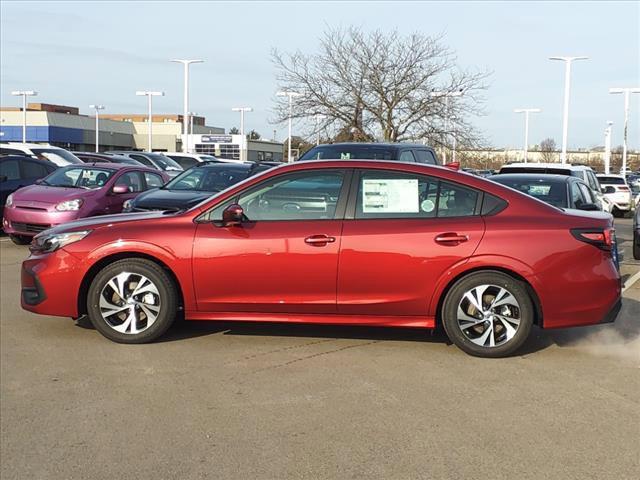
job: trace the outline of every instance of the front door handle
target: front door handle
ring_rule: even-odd
[[[329,243],[334,243],[336,239],[332,237],[325,235],[313,235],[305,238],[305,243],[314,246],[325,246]]]
[[[437,235],[435,238],[435,242],[445,245],[454,246],[469,240],[469,235],[463,235],[453,232],[447,232]]]

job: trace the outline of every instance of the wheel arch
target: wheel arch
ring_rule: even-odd
[[[103,268],[112,263],[121,260],[138,258],[150,261],[161,267],[169,276],[172,280],[177,291],[179,300],[179,311],[184,310],[184,295],[182,287],[176,275],[170,267],[164,262],[155,256],[145,253],[131,251],[127,252],[114,253],[102,258],[96,262],[88,269],[83,278],[80,287],[77,298],[77,311],[79,317],[87,314],[87,296],[91,283],[95,277]]]
[[[435,317],[437,326],[442,326],[442,310],[446,296],[453,286],[460,280],[470,274],[481,272],[499,272],[510,276],[523,283],[532,301],[534,308],[534,324],[542,328],[543,326],[543,312],[540,299],[533,285],[522,275],[508,268],[500,266],[477,266],[464,271],[460,272],[448,281],[441,294],[438,300]]]

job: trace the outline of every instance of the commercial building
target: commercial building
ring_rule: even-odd
[[[187,135],[186,141],[190,152],[211,154],[219,158],[231,159],[249,161],[283,161],[284,143],[261,139],[256,140],[250,139],[246,136],[227,134],[195,134],[193,135]]]
[[[74,151],[95,151],[95,116],[82,115],[77,107],[37,103],[29,103],[26,112],[26,141],[32,143],[40,143],[54,145]],[[147,116],[140,114],[101,114],[99,120],[99,147],[101,151],[116,150],[146,150],[148,146],[148,129]],[[153,151],[182,151],[182,115],[165,115],[160,114],[152,116]],[[22,142],[23,113],[21,108],[4,107],[0,109],[0,142]],[[193,132],[200,134],[224,134],[224,128],[206,126],[204,117],[193,116]]]

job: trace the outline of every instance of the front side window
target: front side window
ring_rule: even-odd
[[[212,220],[221,220],[222,212],[226,206],[232,203],[238,203],[243,207],[244,213],[250,221],[325,220],[334,218],[345,175],[343,171],[323,170],[288,175],[272,178],[228,201],[214,209],[208,217]]]
[[[144,172],[144,176],[146,183],[148,189],[153,188],[161,187],[164,183],[164,182],[161,176],[159,175],[148,172]]]
[[[71,188],[76,188],[93,189],[102,188],[113,174],[113,170],[94,168],[87,168],[69,167],[56,170],[42,181],[46,185]]]
[[[419,163],[425,164],[436,165],[437,163],[435,157],[431,151],[427,150],[423,150],[419,149],[420,150],[415,150],[414,152],[417,157],[418,164]]]
[[[138,172],[133,171],[131,172],[127,172],[121,175],[116,181],[116,185],[122,185],[126,186],[131,193],[137,192],[141,192],[143,189],[141,178]]]
[[[475,190],[427,176],[397,172],[365,171],[360,177],[356,204],[355,219],[366,219],[423,218],[468,216],[477,214],[476,209],[479,193]]]
[[[30,179],[37,179],[46,176],[48,172],[45,166],[34,161],[24,161],[23,164],[23,178]]]

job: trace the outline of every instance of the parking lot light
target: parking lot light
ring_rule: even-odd
[[[244,129],[244,116],[245,112],[252,112],[254,108],[250,107],[233,107],[231,110],[235,112],[240,112],[240,134],[242,138],[241,150],[240,151],[241,155],[240,156],[240,160],[243,161],[244,153],[243,153],[246,149],[246,144]]]
[[[623,149],[622,170],[622,174],[626,176],[627,156],[627,137],[628,131],[627,124],[628,126],[629,104],[629,98],[631,93],[640,93],[640,87],[633,87],[631,88],[610,88],[609,91],[610,94],[624,94],[624,115],[623,138]]]
[[[189,101],[189,66],[193,63],[204,63],[204,60],[196,59],[172,59],[171,62],[177,63],[181,63],[184,68],[184,94],[183,117],[183,134],[186,136],[188,133],[188,123]],[[183,152],[187,153],[187,145],[183,144]]]
[[[605,143],[604,162],[605,174],[610,174],[610,169],[611,147],[611,140],[612,128],[613,122],[608,120],[607,124],[607,128],[605,130]]]
[[[26,135],[27,117],[26,113],[27,109],[27,96],[37,96],[38,93],[36,91],[28,90],[23,90],[21,91],[12,91],[10,95],[17,96],[22,96],[22,100],[23,106],[22,105],[23,114],[22,137],[22,143],[26,143]]]
[[[164,92],[160,91],[136,91],[136,96],[147,96],[148,100],[148,152],[152,152],[152,96],[164,96]]]
[[[104,109],[105,107],[102,105],[93,104],[88,106],[91,108],[95,110],[95,152],[98,153],[99,151],[99,111]]]
[[[525,108],[523,109],[515,109],[514,112],[517,113],[525,113],[525,128],[524,151],[524,163],[527,163],[528,159],[528,152],[529,130],[529,117],[530,113],[538,113],[542,110],[538,108]]]
[[[430,93],[430,96],[435,98],[442,97],[444,98],[445,106],[445,144],[446,142],[446,138],[449,134],[449,113],[450,115],[449,106],[449,98],[454,97],[458,97],[463,95],[463,89],[453,91],[435,91],[435,90]],[[446,147],[443,147],[442,151],[443,153],[443,164],[447,164],[446,155]]]
[[[291,146],[292,128],[292,112],[293,98],[301,96],[302,94],[292,91],[279,91],[276,95],[280,97],[288,96],[289,100],[288,126],[288,163],[292,162]]]
[[[567,148],[568,126],[569,105],[570,91],[571,65],[573,61],[580,60],[585,60],[590,57],[584,56],[569,57],[565,56],[554,56],[548,58],[551,60],[560,60],[565,62],[565,76],[564,95],[563,118],[563,131],[562,140],[561,163],[563,164],[567,163]]]

